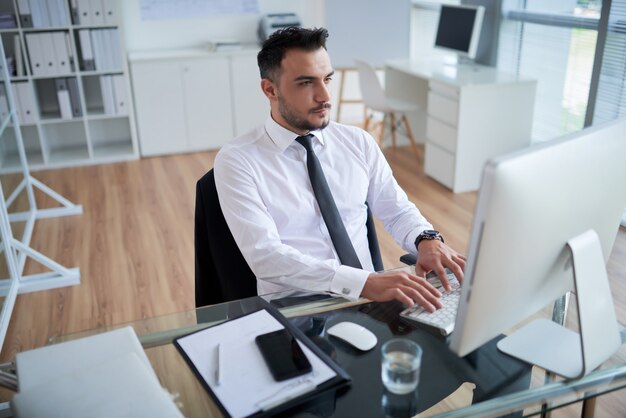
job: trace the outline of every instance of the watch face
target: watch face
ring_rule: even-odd
[[[436,237],[439,233],[438,231],[434,230],[424,230],[423,233],[425,236],[430,237]]]

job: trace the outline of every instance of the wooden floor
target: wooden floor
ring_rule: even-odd
[[[203,152],[104,165],[63,169],[33,173],[35,177],[74,202],[83,205],[84,215],[37,221],[31,243],[32,247],[68,267],[81,267],[81,284],[77,286],[20,295],[17,300],[0,360],[13,360],[17,352],[42,346],[53,336],[194,308],[194,280],[193,229],[195,181],[213,166],[214,152]],[[466,249],[476,197],[475,193],[454,194],[424,175],[421,163],[409,149],[400,148],[385,151],[399,183],[424,214],[447,239],[447,243],[462,252]],[[621,228],[609,265],[609,271],[620,321],[626,324],[626,230]],[[626,401],[618,399],[623,392],[607,396],[598,403],[598,417],[626,416]],[[379,223],[378,232],[386,268],[400,265],[398,258],[403,252],[382,229]],[[26,266],[27,274],[44,270],[29,261]],[[38,198],[40,206],[50,206],[50,199]],[[0,400],[6,400],[11,393],[1,392]]]

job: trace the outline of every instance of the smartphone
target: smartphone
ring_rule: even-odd
[[[284,328],[280,330],[257,336],[255,341],[259,348],[270,371],[276,381],[281,381],[311,372],[312,367],[297,341],[287,329]]]

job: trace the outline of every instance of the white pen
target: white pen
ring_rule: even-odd
[[[215,375],[216,385],[220,385],[222,381],[222,372],[223,374],[222,368],[223,370],[222,348],[220,343],[218,343],[216,347],[216,356],[215,371]]]

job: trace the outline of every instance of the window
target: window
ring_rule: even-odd
[[[593,68],[600,13],[599,1],[549,0],[504,0],[503,4],[497,65],[499,69],[533,78],[538,81],[533,128],[533,141],[548,140],[568,132],[579,130],[584,126]]]

